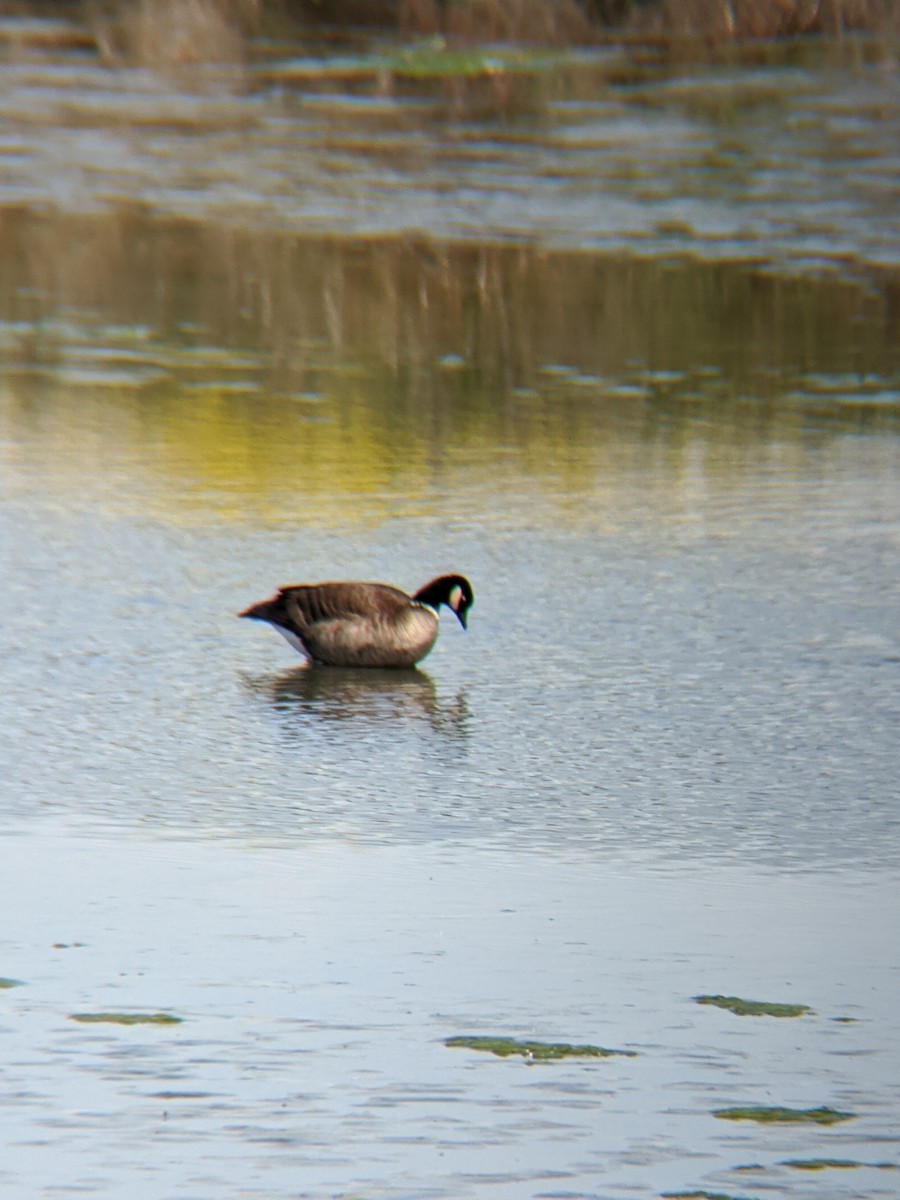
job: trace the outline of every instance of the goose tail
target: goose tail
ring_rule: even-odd
[[[271,622],[276,615],[276,610],[279,606],[279,601],[270,599],[265,601],[254,604],[237,614],[241,618],[247,618]]]

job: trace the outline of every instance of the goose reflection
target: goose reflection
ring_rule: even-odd
[[[318,667],[313,665],[294,668],[277,674],[253,677],[245,676],[243,682],[250,691],[265,698],[281,714],[286,716],[303,715],[325,722],[351,722],[380,725],[400,721],[410,724],[421,723],[438,732],[453,737],[466,735],[470,715],[464,690],[460,689],[452,699],[441,698],[430,675],[418,669],[365,669]]]

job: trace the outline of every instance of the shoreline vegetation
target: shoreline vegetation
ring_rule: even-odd
[[[107,64],[160,66],[208,62],[232,63],[252,60],[274,42],[294,42],[319,48],[361,36],[383,36],[400,40],[429,38],[452,47],[509,44],[537,47],[644,46],[677,58],[693,59],[730,45],[815,37],[835,39],[859,33],[883,40],[887,49],[900,34],[900,4],[895,0],[60,0],[54,3],[0,2],[0,55],[38,42],[42,48],[77,45],[96,52]]]

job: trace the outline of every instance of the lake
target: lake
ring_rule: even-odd
[[[79,1194],[147,1199],[720,1196],[858,1199],[895,1195],[900,1172],[898,605],[900,398],[896,73],[877,44],[793,45],[699,65],[604,48],[448,78],[377,42],[323,50],[271,45],[245,68],[169,72],[103,67],[82,42],[27,37],[0,64],[0,860],[3,1197],[19,1200]],[[464,572],[476,590],[467,632],[445,613],[437,648],[414,672],[309,670],[272,630],[234,616],[284,583],[372,578],[413,590],[444,570]],[[601,1046],[610,1057],[497,1055],[455,1037]],[[740,1015],[701,996],[801,1005],[798,1016]]]

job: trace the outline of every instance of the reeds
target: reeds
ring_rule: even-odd
[[[900,0],[83,0],[76,2],[0,1],[0,15],[19,18],[20,30],[14,21],[0,38],[7,54],[18,38],[46,41],[54,36],[49,16],[59,18],[60,39],[67,42],[79,32],[92,38],[103,60],[113,65],[179,66],[200,63],[242,63],[254,57],[254,40],[262,35],[272,41],[319,41],[374,30],[402,38],[437,36],[459,45],[511,44],[560,47],[602,43],[651,44],[674,55],[681,50],[695,58],[698,47],[812,36],[837,38],[849,33],[866,33],[889,41],[900,36]],[[24,18],[41,18],[29,25]]]
[[[401,34],[437,34],[474,42],[520,42],[543,45],[578,44],[597,40],[702,38],[715,41],[789,37],[817,34],[835,37],[847,32],[865,32],[888,35],[900,34],[900,14],[896,0],[401,0],[393,7],[380,0],[357,0],[349,5],[339,0],[298,0],[292,7],[308,20],[334,24],[357,23],[394,24]]]
[[[155,67],[206,62],[239,63],[247,56],[249,39],[258,31],[264,0],[85,0],[84,13],[102,58],[112,64],[128,63]]]
[[[839,36],[849,32],[867,32],[885,35],[896,34],[900,31],[900,17],[895,0],[653,0],[652,3],[632,4],[626,28],[630,34],[676,39],[688,37],[721,40],[767,39],[811,35]]]

